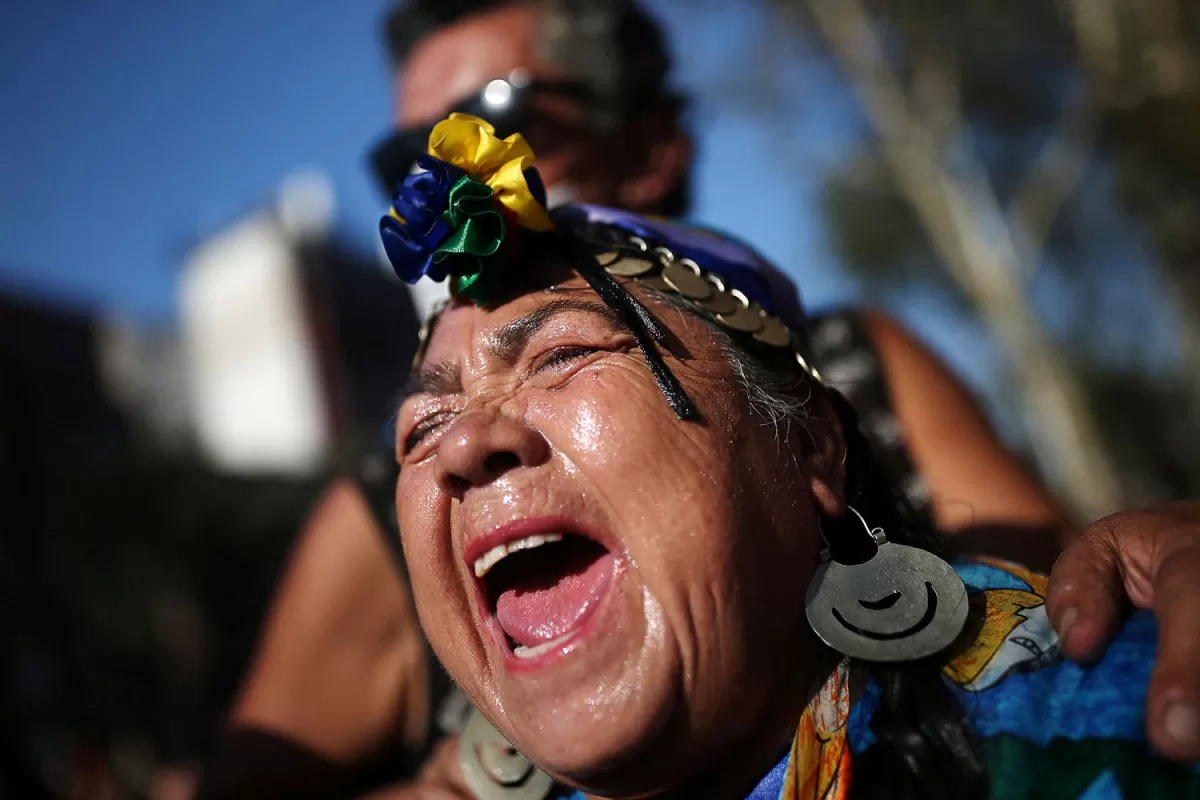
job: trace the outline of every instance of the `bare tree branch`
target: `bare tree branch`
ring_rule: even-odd
[[[915,63],[913,85],[913,93],[934,138],[943,142],[953,140],[961,126],[961,89],[958,72],[948,56],[934,47],[933,42],[919,48],[914,55]]]
[[[1035,160],[1017,188],[1009,205],[1008,218],[1023,269],[1023,280],[1027,282],[1035,276],[1054,222],[1085,176],[1093,149],[1096,129],[1096,117],[1089,95],[1068,105]]]
[[[1120,34],[1117,15],[1113,0],[1067,0],[1067,5],[1081,60],[1092,74],[1098,92],[1105,95],[1110,94],[1115,89],[1120,69]]]
[[[1023,296],[1023,257],[983,168],[973,153],[957,149],[952,170],[941,156],[952,143],[935,139],[927,122],[920,118],[883,54],[879,38],[861,0],[807,0],[811,11],[840,64],[858,88],[865,110],[902,193],[908,198],[937,252],[964,293],[973,300],[987,326],[1007,351],[1031,420],[1040,428],[1031,439],[1036,453],[1051,477],[1057,479],[1072,506],[1082,515],[1090,519],[1120,507],[1120,486],[1107,449],[1079,387],[1068,367],[1046,337]]]
[[[1147,66],[1153,73],[1149,76],[1150,90],[1159,95],[1175,94],[1192,89],[1200,76],[1196,61],[1183,34],[1186,29],[1180,4],[1175,0],[1145,0],[1139,9],[1139,17],[1150,41],[1147,50],[1149,57]]]
[[[1113,0],[1067,0],[1067,6],[1082,65],[1092,78],[1098,106],[1114,107],[1135,105],[1149,96],[1174,95],[1194,90],[1200,78],[1200,69],[1183,32],[1187,29],[1184,21],[1181,0],[1144,0],[1135,4],[1119,4]],[[1132,64],[1122,54],[1132,52],[1141,53],[1141,59]],[[1138,46],[1130,48],[1122,39],[1133,39]]]

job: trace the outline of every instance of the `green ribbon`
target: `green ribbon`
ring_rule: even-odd
[[[457,294],[482,306],[490,292],[489,285],[495,281],[483,280],[486,265],[489,273],[502,266],[502,260],[496,258],[505,238],[506,224],[504,217],[492,202],[493,189],[468,175],[457,181],[449,191],[447,209],[440,216],[449,225],[451,232],[433,253],[433,260],[438,263],[449,262],[449,270],[456,281]]]

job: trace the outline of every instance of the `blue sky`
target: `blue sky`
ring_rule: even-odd
[[[388,122],[389,91],[375,28],[384,1],[374,0],[300,4],[278,0],[189,0],[168,3],[128,0],[85,3],[49,2],[7,4],[0,42],[0,99],[7,116],[0,159],[0,277],[6,284],[70,302],[152,317],[172,313],[173,281],[182,253],[200,236],[268,198],[275,186],[293,168],[313,165],[333,176],[344,229],[359,241],[370,239],[380,204],[363,172],[362,149]],[[757,119],[712,108],[712,90],[752,47],[761,16],[722,9],[688,13],[658,2],[680,52],[680,82],[708,90],[696,109],[702,158],[698,180],[697,215],[736,231],[785,263],[804,261],[813,292],[827,296],[837,291],[836,274],[803,201],[806,189],[772,174],[767,136]]]
[[[371,245],[381,204],[363,168],[363,148],[388,124],[389,85],[375,25],[387,0],[296,3],[282,0],[45,0],[7,3],[0,13],[0,108],[4,109],[0,163],[0,286],[58,303],[167,324],[175,313],[175,281],[183,256],[200,238],[269,199],[281,179],[298,167],[317,167],[331,176],[337,193],[340,229],[362,245]],[[760,53],[768,20],[746,4],[698,4],[651,1],[667,26],[679,65],[677,81],[696,95],[694,114],[700,157],[696,186],[696,217],[750,240],[797,277],[808,303],[816,308],[853,299],[856,293],[829,253],[814,208],[821,164],[836,157],[854,112],[846,95],[829,96],[828,82],[814,79],[811,69],[793,61],[784,78],[796,109],[772,116],[774,126],[736,100],[738,71]],[[978,385],[986,385],[991,369],[977,338],[933,297],[906,306],[905,318],[939,346]],[[781,169],[776,157],[780,147],[798,148],[813,170]]]

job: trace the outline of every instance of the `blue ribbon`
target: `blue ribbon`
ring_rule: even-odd
[[[398,188],[392,204],[395,212],[404,219],[403,223],[388,214],[380,221],[380,234],[388,257],[398,277],[411,285],[425,275],[436,281],[446,280],[449,265],[435,263],[432,258],[436,248],[450,232],[450,224],[441,216],[447,207],[450,190],[466,173],[461,169],[427,154],[419,157],[416,163],[425,171],[409,175]]]

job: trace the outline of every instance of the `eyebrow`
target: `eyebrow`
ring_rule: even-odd
[[[581,299],[563,298],[551,302],[507,323],[489,337],[485,345],[495,359],[513,364],[527,346],[530,339],[553,318],[563,313],[574,311],[592,314],[604,321],[613,332],[627,330],[619,315],[605,304]],[[462,393],[463,387],[461,368],[458,364],[436,363],[421,368],[409,378],[398,399],[397,406],[406,398],[415,394],[449,395]]]
[[[592,314],[600,318],[614,331],[622,331],[626,329],[617,313],[602,303],[573,298],[562,298],[546,304],[521,317],[507,323],[488,338],[487,346],[492,355],[498,360],[511,364],[519,357],[532,337],[553,318],[565,312],[576,311]]]
[[[398,399],[397,406],[406,398],[415,394],[424,394],[445,395],[461,393],[463,389],[461,370],[457,365],[446,363],[436,363],[428,366],[423,366],[416,372],[412,374],[401,391]]]

